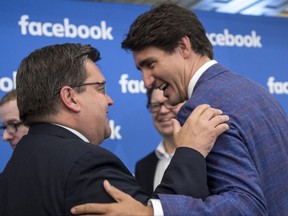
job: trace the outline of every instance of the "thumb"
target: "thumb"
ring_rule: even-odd
[[[181,126],[178,120],[174,119],[171,119],[172,124],[173,128],[173,133],[174,135],[178,133],[180,131],[181,127]]]

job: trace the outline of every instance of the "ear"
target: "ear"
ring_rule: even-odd
[[[179,47],[181,55],[186,58],[186,57],[190,56],[191,52],[193,51],[191,47],[191,43],[188,37],[186,36],[184,37],[182,37],[179,41]]]
[[[60,98],[64,106],[68,109],[74,112],[79,112],[81,111],[81,107],[78,100],[78,95],[74,90],[74,89],[69,86],[64,86],[60,91]]]

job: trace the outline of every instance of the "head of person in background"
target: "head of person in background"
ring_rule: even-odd
[[[171,120],[176,118],[177,114],[183,103],[178,104],[174,106],[169,105],[168,100],[163,94],[163,91],[155,88],[147,89],[147,107],[151,114],[154,126],[161,136],[162,139],[154,151],[150,153],[143,158],[137,161],[135,168],[135,176],[141,186],[147,194],[152,194],[155,189],[160,183],[163,177],[165,171],[168,166],[175,151],[176,145],[174,141],[173,126]]]
[[[176,119],[177,114],[184,102],[178,104],[174,106],[170,105],[168,102],[168,98],[167,98],[163,95],[163,91],[158,89],[152,88],[148,89],[147,90],[147,107],[149,111],[150,111],[152,115],[152,119],[155,127],[163,139],[163,146],[168,154],[172,154],[175,150],[175,146],[173,136],[173,127],[171,121],[171,119]]]
[[[17,104],[17,96],[16,89],[15,89],[5,94],[7,95],[4,95],[0,102],[0,110],[1,128],[2,138],[4,141],[8,141],[13,149],[14,149],[21,138],[28,133],[29,127],[25,126],[21,120],[20,119],[19,114],[19,110]]]

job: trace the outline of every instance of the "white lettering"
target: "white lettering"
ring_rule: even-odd
[[[22,15],[19,22],[18,23],[19,26],[21,26],[21,33],[22,35],[26,35],[27,33],[27,27],[29,23],[27,20],[29,19],[29,16],[27,15]]]
[[[41,27],[41,23],[37,22],[31,22],[28,27],[29,33],[34,36],[41,36],[42,34]]]
[[[67,38],[73,38],[78,37],[84,39],[91,38],[97,40],[101,39],[104,40],[113,40],[114,38],[112,34],[113,27],[107,27],[106,21],[101,21],[99,26],[91,26],[91,27],[82,24],[78,26],[71,24],[68,18],[63,18],[63,23],[59,23],[43,22],[29,21],[29,15],[22,15],[19,19],[18,24],[21,28],[21,35],[25,35],[29,34],[33,36],[59,37],[60,38],[64,37]]]
[[[120,125],[115,125],[115,124],[114,120],[109,120],[109,125],[111,129],[111,132],[110,139],[115,140],[113,139],[118,139],[118,140],[122,139],[122,137],[120,133],[121,127]]]
[[[128,92],[132,94],[145,93],[146,93],[146,88],[145,88],[143,80],[128,80],[128,74],[122,74],[120,79],[119,82],[119,83],[121,87],[121,91],[122,93],[126,93]]]
[[[13,79],[12,79],[9,77],[4,77],[0,78],[0,90],[4,92],[8,92],[16,88],[16,77],[17,73],[15,70],[12,75],[13,77]]]
[[[251,31],[251,35],[245,35],[235,34],[237,35],[230,34],[228,29],[224,29],[223,33],[207,33],[207,36],[213,46],[228,46],[247,47],[252,48],[250,47],[256,48],[260,48],[262,47],[261,40],[261,36],[257,36],[257,35],[256,31]]]
[[[267,83],[268,88],[270,93],[273,94],[288,94],[288,82],[275,82],[275,77],[269,77]]]
[[[52,29],[52,23],[44,23],[42,29],[43,27],[43,34],[47,36],[48,37],[52,37],[53,35],[51,31],[48,30],[51,29]]]

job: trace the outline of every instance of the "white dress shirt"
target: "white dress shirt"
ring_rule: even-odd
[[[79,132],[74,129],[71,128],[66,126],[54,123],[53,124],[64,128],[68,130],[79,137],[79,139],[80,137],[83,141],[88,142],[90,141],[83,135]]]
[[[160,184],[163,177],[164,173],[170,162],[173,155],[174,155],[174,151],[172,154],[167,153],[164,146],[163,139],[158,146],[155,151],[155,153],[158,159],[159,159],[157,164],[155,173],[154,177],[153,190]]]

